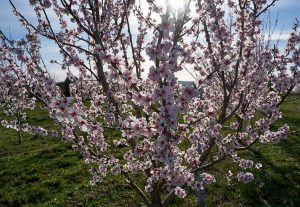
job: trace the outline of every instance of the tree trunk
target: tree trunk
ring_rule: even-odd
[[[17,130],[17,136],[19,145],[22,141],[22,137],[20,129],[18,132]]]
[[[151,202],[150,207],[162,207],[161,195],[160,194],[159,190],[157,186],[158,184],[156,183],[153,188],[153,191],[151,193]]]
[[[205,207],[205,194],[204,187],[203,189],[199,189],[197,192],[197,195],[198,207]],[[201,176],[202,171],[201,170],[197,170],[195,173],[195,177],[197,181],[202,182],[203,182],[203,178]],[[201,146],[198,146],[198,150],[199,154],[203,155],[201,154],[203,153],[201,148],[199,147]]]
[[[205,193],[204,189],[199,189],[197,192],[198,207],[205,207]],[[202,180],[204,179],[200,176],[201,172],[199,171],[197,171],[196,174],[196,179],[200,182],[204,181]]]
[[[19,145],[22,141],[21,128],[21,120],[20,115],[21,114],[17,113],[17,117],[18,129],[17,133],[18,141]]]
[[[151,203],[150,207],[162,207],[162,204],[160,203]]]

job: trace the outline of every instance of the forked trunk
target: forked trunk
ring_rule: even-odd
[[[149,206],[152,207],[162,207],[162,204],[160,203],[153,203]]]
[[[151,202],[150,207],[162,207],[162,204],[161,197],[160,193],[158,189],[156,189],[156,185],[151,193]]]

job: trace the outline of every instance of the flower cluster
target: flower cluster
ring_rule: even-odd
[[[249,172],[244,173],[240,172],[237,176],[238,180],[239,181],[247,183],[247,182],[251,182],[254,178],[253,174]]]

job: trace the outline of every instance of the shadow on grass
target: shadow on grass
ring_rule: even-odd
[[[276,157],[275,155],[276,162],[273,161],[263,153],[255,149],[251,150],[255,160],[259,160],[264,166],[262,170],[257,170],[255,173],[256,178],[256,182],[252,183],[249,185],[242,185],[240,194],[243,200],[245,201],[244,206],[261,206],[284,207],[298,207],[300,203],[300,172],[299,165],[295,165],[294,160],[291,158],[296,158],[299,153],[298,151],[290,151],[287,153],[291,156],[281,157]],[[289,143],[285,143],[283,148],[287,151],[286,149],[293,147]],[[257,184],[261,186],[260,188],[257,188]],[[277,147],[279,148],[274,149],[281,149],[281,147]]]

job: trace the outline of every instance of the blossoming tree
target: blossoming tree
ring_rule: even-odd
[[[44,136],[48,135],[48,131],[39,126],[32,126],[26,123],[26,119],[27,115],[26,110],[32,110],[36,108],[35,104],[36,100],[33,93],[31,93],[27,82],[23,78],[25,72],[15,65],[14,59],[14,55],[2,56],[5,55],[5,49],[8,49],[7,45],[13,46],[14,43],[5,38],[4,34],[0,32],[1,39],[2,39],[1,56],[0,81],[0,106],[1,112],[4,112],[11,119],[7,120],[1,120],[1,125],[7,128],[14,128],[17,132],[18,142],[21,143],[22,141],[22,131],[27,132],[31,134],[38,134]],[[13,49],[18,53],[18,49],[13,47]],[[56,135],[55,134],[54,130],[52,135]]]
[[[7,63],[1,66],[1,70],[16,73],[9,79],[11,83],[18,82],[18,87],[44,103],[54,121],[60,125],[63,139],[73,143],[73,148],[81,152],[87,162],[91,163],[92,182],[94,186],[105,177],[121,174],[142,199],[146,206],[168,206],[177,196],[183,199],[186,195],[185,187],[199,192],[199,203],[203,202],[202,194],[204,186],[216,181],[213,174],[208,174],[208,169],[226,159],[230,160],[240,167],[240,172],[233,176],[239,181],[249,182],[254,179],[251,169],[255,167],[260,168],[261,164],[242,158],[239,152],[246,150],[256,143],[277,143],[288,134],[288,126],[284,125],[275,131],[270,131],[270,125],[281,117],[280,105],[289,94],[298,87],[299,81],[300,52],[299,48],[300,38],[297,32],[297,24],[293,27],[284,52],[265,39],[260,17],[277,0],[185,0],[176,11],[171,1],[148,0],[146,1],[121,0],[28,0],[36,13],[37,25],[24,17],[11,2],[15,14],[28,32],[27,37],[8,45],[8,39],[2,33],[1,59]],[[56,44],[61,55],[61,59],[54,59],[50,62],[63,70],[68,70],[71,97],[64,97],[43,66],[39,50],[41,37],[51,40]],[[184,86],[178,83],[176,74],[184,69],[189,71],[195,76],[195,84]],[[139,186],[131,176],[138,173],[145,179],[146,186]],[[118,146],[125,148],[117,154]]]

